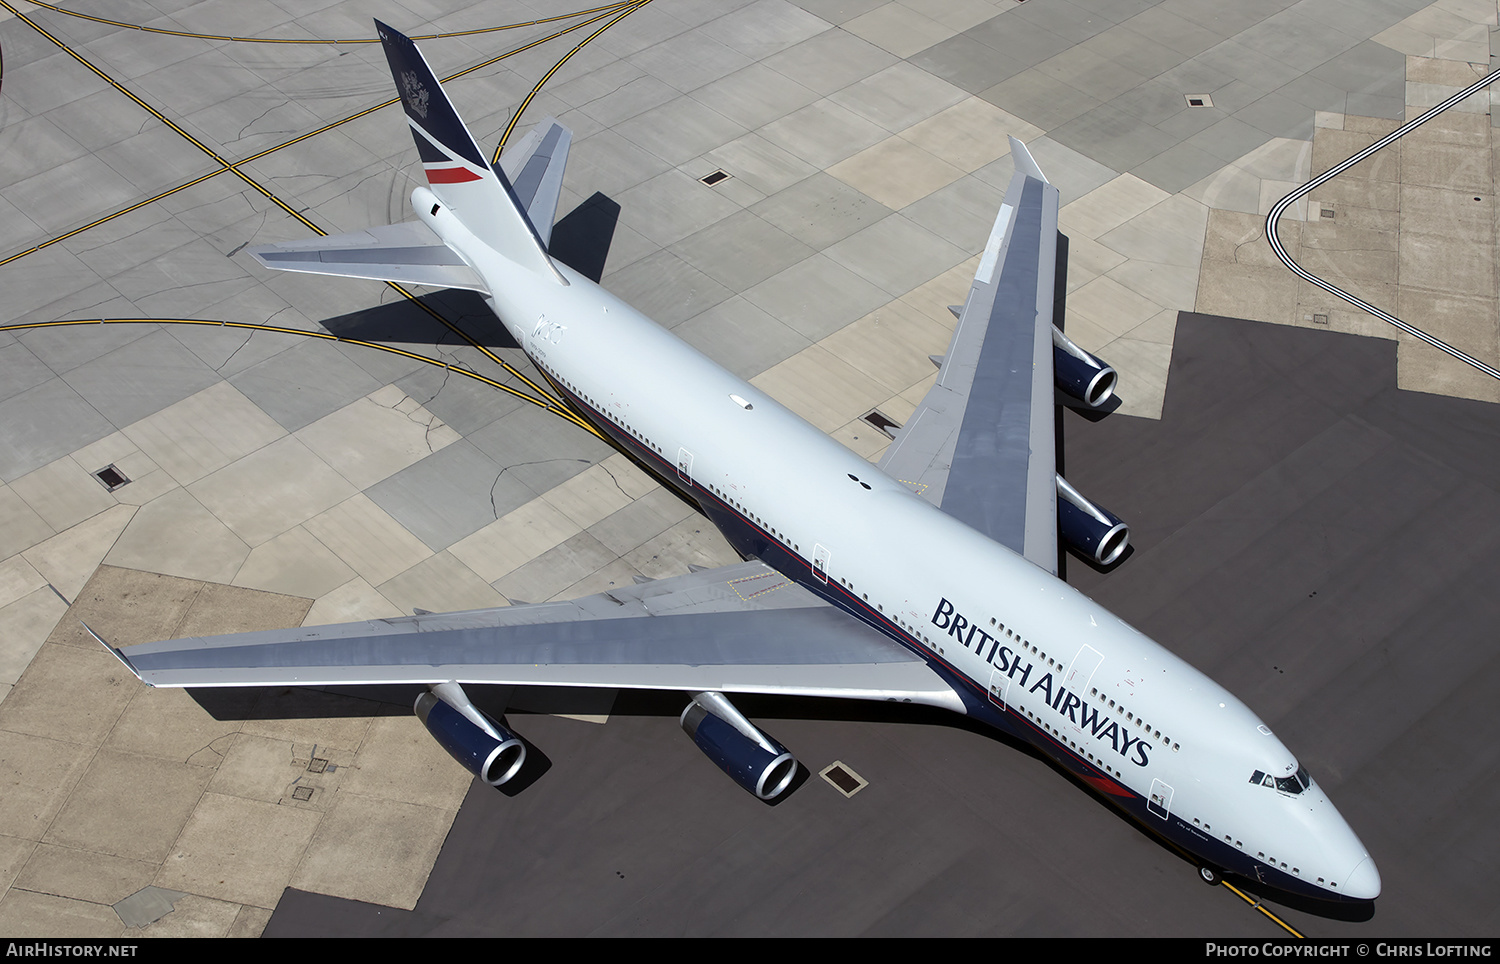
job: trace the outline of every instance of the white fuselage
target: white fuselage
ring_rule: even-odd
[[[1254,713],[1222,687],[1052,575],[936,508],[792,412],[588,280],[559,265],[567,286],[514,265],[479,242],[446,207],[433,216],[420,188],[413,199],[418,214],[486,279],[497,316],[544,373],[659,472],[700,503],[717,502],[782,550],[764,553],[765,560],[883,633],[917,651],[976,704],[1002,715],[1006,727],[1030,740],[1161,835],[1220,865],[1233,853],[1335,897],[1373,898],[1380,880],[1362,844],[1316,784],[1295,795],[1249,782],[1254,771],[1289,779],[1299,767],[1295,759]]]

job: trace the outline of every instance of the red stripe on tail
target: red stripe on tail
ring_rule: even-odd
[[[460,166],[445,168],[428,168],[425,172],[430,184],[460,183],[480,180],[482,176],[464,167]]]

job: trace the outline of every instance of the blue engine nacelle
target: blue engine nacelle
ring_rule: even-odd
[[[469,708],[483,719],[493,732],[488,732],[463,713],[431,692],[424,692],[416,700],[414,711],[428,730],[450,755],[467,769],[492,786],[500,786],[512,778],[521,770],[526,754],[525,746],[516,736],[470,704]]]
[[[683,729],[706,755],[738,784],[764,801],[773,801],[789,787],[797,769],[796,760],[785,748],[740,717],[741,726],[749,729],[760,739],[753,739],[742,732],[740,728],[710,711],[695,698],[679,717]],[[721,694],[713,694],[726,704]],[[729,711],[738,716],[731,706]]]
[[[1116,371],[1100,359],[1079,347],[1054,326],[1053,336],[1054,373],[1057,386],[1067,394],[1096,409],[1106,403],[1113,394],[1118,378]]]
[[[1066,545],[1102,566],[1111,565],[1121,557],[1128,546],[1129,533],[1128,526],[1114,514],[1090,501],[1058,475],[1056,479],[1060,535]]]

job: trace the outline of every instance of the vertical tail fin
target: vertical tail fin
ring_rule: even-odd
[[[376,19],[376,26],[433,195],[457,216],[474,235],[513,262],[566,283],[551,262],[541,238],[501,172],[490,166],[452,105],[420,51],[408,37]]]

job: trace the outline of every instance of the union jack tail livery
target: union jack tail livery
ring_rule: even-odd
[[[479,239],[510,260],[561,279],[552,266],[544,242],[502,170],[491,166],[457,113],[419,49],[407,36],[377,20],[376,26],[432,193],[442,205],[463,213],[464,221]]]

